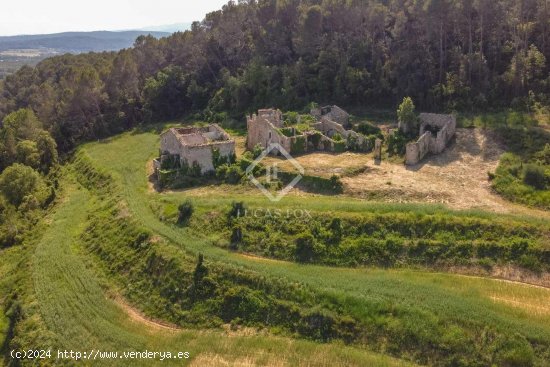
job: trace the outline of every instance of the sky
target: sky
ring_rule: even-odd
[[[202,20],[206,13],[220,9],[229,0],[18,0],[1,0],[0,5],[0,36],[27,34],[40,34],[72,31],[117,30],[138,29],[153,26],[178,23],[191,22],[197,20]]]

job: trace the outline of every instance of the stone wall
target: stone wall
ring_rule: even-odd
[[[311,113],[317,120],[321,120],[324,117],[339,124],[343,126],[348,126],[350,121],[350,115],[344,110],[337,106],[333,105],[332,106],[328,106],[317,108],[312,109]]]
[[[247,149],[252,150],[256,145],[260,145],[265,150],[270,144],[279,144],[290,153],[292,144],[291,138],[283,135],[278,129],[283,126],[282,115],[279,110],[260,110],[258,115],[254,114],[248,117],[247,118]]]
[[[406,155],[405,160],[407,165],[412,165],[416,164],[422,160],[430,151],[430,145],[432,141],[432,134],[429,132],[425,132],[415,143],[408,143],[406,146]]]
[[[336,133],[340,134],[344,140],[348,141],[350,138],[354,139],[359,146],[364,146],[366,137],[352,130],[347,130],[341,125],[325,117],[322,117],[320,122],[314,124],[313,128],[321,132],[328,137],[333,138]]]
[[[182,164],[187,163],[190,167],[196,162],[201,168],[202,173],[210,172],[214,170],[213,161],[213,149],[219,150],[221,156],[232,156],[235,152],[235,143],[227,133],[217,125],[213,124],[206,127],[197,128],[193,127],[189,128],[173,128],[161,134],[160,139],[160,151],[161,161],[170,156],[177,156]],[[199,143],[188,144],[186,142],[197,142]]]
[[[407,165],[414,165],[421,161],[428,153],[439,154],[444,151],[456,132],[456,117],[452,115],[448,115],[427,113],[423,113],[419,115],[420,123],[420,138],[417,142],[407,144],[406,149],[406,155],[405,160]]]
[[[235,145],[234,141],[224,141],[222,142],[218,142],[195,146],[184,146],[182,150],[182,155],[180,155],[181,161],[186,163],[191,167],[195,162],[199,164],[201,168],[201,173],[207,173],[215,170],[213,163],[213,153],[214,149],[217,149],[222,157],[228,157],[235,153]]]

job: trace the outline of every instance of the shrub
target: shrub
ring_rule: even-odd
[[[174,155],[169,155],[163,159],[161,163],[161,169],[163,170],[167,170],[176,169],[180,168],[180,162],[178,156]]]
[[[202,173],[202,170],[198,162],[194,161],[189,170],[188,175],[192,177],[200,177]]]
[[[532,271],[536,273],[541,273],[542,271],[542,265],[538,258],[532,255],[523,255],[519,258],[518,262],[520,266],[524,268]]]
[[[216,178],[223,181],[225,180],[229,166],[228,167],[227,163],[216,168]]]
[[[262,154],[264,150],[262,146],[260,144],[256,144],[253,149],[252,152],[253,159],[255,159],[259,157]]]
[[[534,164],[528,164],[524,166],[523,177],[523,182],[528,185],[538,190],[543,190],[546,186],[546,177],[544,169],[540,165]]]
[[[230,163],[229,160],[230,160],[228,156],[222,156],[218,148],[212,148],[212,161],[214,168],[216,168],[222,165]]]
[[[332,192],[337,193],[342,193],[343,191],[343,184],[338,175],[332,175],[330,179],[330,184]]]
[[[391,155],[403,155],[405,154],[407,139],[405,135],[399,131],[395,132],[389,136],[388,141],[388,153]]]
[[[296,238],[295,242],[296,248],[295,252],[296,260],[303,263],[310,262],[314,258],[315,252],[315,240],[311,233],[304,233]]]
[[[279,131],[281,134],[287,137],[293,137],[295,134],[295,129],[293,128],[287,127],[283,127],[285,128],[280,128]]]
[[[283,117],[287,125],[297,124],[300,118],[300,117],[298,113],[299,112],[289,111],[285,113],[284,113]]]
[[[320,149],[319,144],[321,140],[321,133],[319,132],[314,132],[313,134],[308,136],[309,142],[313,145],[315,149]]]
[[[335,141],[334,144],[334,151],[340,153],[345,151],[346,149],[346,143],[347,142],[339,140],[341,141]]]
[[[230,248],[234,250],[238,249],[238,245],[242,242],[243,238],[242,228],[239,226],[234,226],[232,230],[230,241]]]
[[[521,334],[514,334],[516,335],[505,337],[496,344],[497,349],[496,358],[497,365],[508,367],[526,367],[533,366],[535,358],[533,349],[528,341]]]
[[[305,149],[306,141],[304,136],[297,136],[292,140],[291,147],[291,153],[294,154],[300,154],[305,152]]]
[[[244,175],[243,171],[239,165],[232,165],[230,166],[229,166],[226,172],[225,179],[226,182],[230,184],[235,184],[239,183]]]
[[[357,126],[356,131],[364,135],[380,135],[381,133],[381,129],[369,123],[362,123]]]
[[[194,211],[194,207],[191,201],[188,200],[178,206],[178,218],[177,223],[181,225],[187,224],[189,221]]]
[[[231,221],[234,218],[238,218],[245,215],[246,209],[246,205],[242,202],[233,202],[230,209],[228,213],[228,217]]]

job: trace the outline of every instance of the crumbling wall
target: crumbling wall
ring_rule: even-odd
[[[201,173],[211,172],[215,170],[213,163],[213,153],[214,149],[217,149],[222,157],[228,157],[234,154],[235,150],[235,145],[234,141],[225,141],[195,146],[185,146],[182,150],[181,161],[191,166],[196,162],[201,168]]]
[[[425,113],[421,113],[419,117],[420,121],[420,138],[417,142],[407,144],[406,149],[406,156],[405,160],[407,165],[414,165],[424,158],[427,153],[438,154],[442,153],[456,133],[456,117],[452,115]]]
[[[289,152],[291,151],[292,142],[291,138],[283,135],[278,129],[283,126],[282,120],[282,115],[280,111],[270,110],[260,110],[258,115],[254,114],[248,117],[247,118],[247,149],[252,150],[256,145],[260,145],[264,150],[271,144],[280,144],[283,148]],[[274,112],[266,112],[268,111],[276,111]]]
[[[350,116],[345,110],[335,105],[331,105],[333,106],[328,106],[316,108],[312,109],[310,113],[318,120],[320,120],[325,117],[341,125],[345,126],[349,125]]]
[[[430,145],[432,140],[432,136],[431,132],[426,132],[415,142],[406,144],[406,155],[405,160],[407,165],[414,165],[420,162],[426,155],[430,150]]]
[[[181,146],[180,142],[177,138],[170,130],[160,135],[161,144],[160,142],[161,150],[160,155],[170,154],[171,155],[181,155]]]
[[[313,128],[321,132],[325,135],[332,139],[336,133],[340,134],[347,143],[350,139],[356,140],[355,141],[358,146],[364,146],[366,138],[365,136],[356,132],[352,130],[346,130],[343,126],[338,123],[331,120],[326,117],[322,117],[320,122],[314,124]]]

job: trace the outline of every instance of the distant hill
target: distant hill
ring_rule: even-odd
[[[120,31],[116,32],[108,31],[80,32],[69,32],[53,34],[8,36],[0,37],[0,51],[28,49],[45,49],[54,50],[59,53],[75,53],[95,51],[95,52],[108,51],[115,51],[132,46],[137,36],[150,34],[155,37],[159,38],[169,36],[170,32],[148,31],[138,30],[140,31]]]
[[[162,25],[145,27],[139,29],[140,31],[155,32],[165,32],[174,33],[180,31],[184,31],[190,29],[192,23],[188,22],[184,22],[186,23],[178,23]]]

